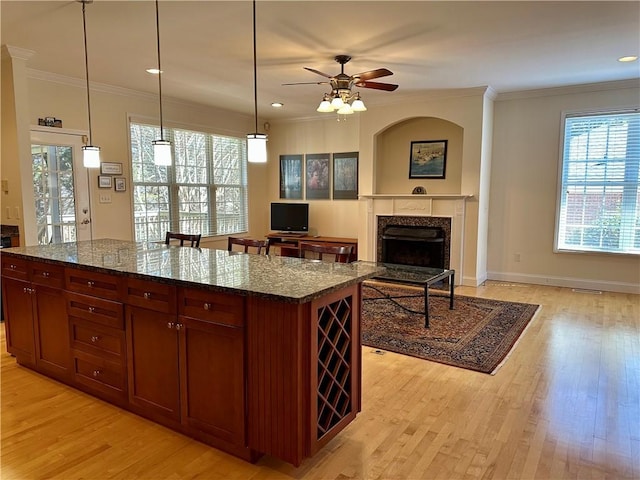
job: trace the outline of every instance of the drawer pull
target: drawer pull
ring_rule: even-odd
[[[143,296],[145,300],[146,298],[147,300],[151,298],[151,292],[144,292]]]
[[[11,270],[15,270],[17,269],[17,265],[13,264],[10,264],[10,268]]]
[[[35,290],[29,287],[24,287],[23,290],[24,293],[31,294],[35,292]]]
[[[89,308],[88,306],[88,310],[90,313],[94,313],[95,311],[95,307],[91,306]]]
[[[42,276],[46,278],[48,278],[50,275],[50,273],[45,271],[46,272],[42,272]]]
[[[173,322],[168,322],[167,324],[167,328],[172,329],[175,327],[175,323]]]
[[[92,287],[96,284],[92,281],[88,281],[87,284],[88,287]]]
[[[100,339],[100,337],[98,336],[92,336],[91,338],[91,342],[93,343],[97,343]]]
[[[92,373],[93,377],[96,378],[102,373],[100,370],[94,370]]]
[[[177,323],[175,327],[177,331],[178,330],[181,330],[183,326],[183,324],[179,323]]]
[[[203,307],[205,311],[206,309],[207,311],[211,309],[211,304],[209,303],[204,303]]]

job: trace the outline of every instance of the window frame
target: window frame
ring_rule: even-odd
[[[567,248],[567,245],[560,247],[560,241],[563,225],[563,193],[568,184],[574,186],[565,180],[565,154],[567,135],[567,119],[572,118],[581,118],[631,114],[640,115],[640,106],[635,106],[601,109],[593,109],[562,112],[560,127],[559,149],[556,200],[556,213],[554,225],[553,253],[609,255],[620,255],[636,257],[640,255],[640,248],[631,248],[624,251],[620,250],[587,248],[582,245],[578,245],[574,248]],[[636,187],[635,204],[636,212],[640,212],[640,173],[631,188]],[[640,132],[636,131],[632,142],[626,141],[627,153],[630,145],[637,145],[640,140]],[[605,192],[609,185],[605,176],[600,185],[595,184],[594,186],[601,186]],[[629,167],[628,154],[625,157],[625,178],[633,164]],[[621,181],[623,196],[626,190],[629,186],[627,181]],[[633,243],[634,238],[633,234],[626,240]],[[640,230],[635,234],[640,236]]]
[[[229,133],[216,133],[192,126],[178,125],[164,125],[164,137],[172,142],[173,164],[168,167],[155,167],[166,169],[166,181],[136,181],[134,170],[134,153],[132,145],[134,125],[143,128],[151,128],[159,132],[159,126],[152,121],[137,117],[128,117],[129,154],[131,167],[132,223],[134,241],[163,242],[166,231],[157,231],[157,237],[149,238],[149,222],[145,220],[145,238],[138,238],[138,224],[136,220],[136,187],[167,189],[169,225],[170,231],[182,231],[180,226],[183,221],[178,210],[181,203],[179,191],[181,187],[205,188],[207,192],[206,206],[208,219],[206,223],[208,231],[186,233],[201,233],[203,238],[247,233],[249,224],[248,185],[248,166],[246,140],[244,135]],[[206,183],[177,183],[175,131],[181,131],[205,136],[205,149],[203,153],[206,157]],[[239,178],[239,183],[216,183],[216,172],[221,171],[215,167],[217,150],[213,147],[217,138],[224,140],[230,139],[236,142],[236,148],[240,148],[239,167],[234,169]],[[239,213],[235,218],[240,228],[226,230],[221,230],[218,225],[218,217],[229,217],[218,210],[217,191],[222,188],[230,188],[237,189],[240,204]],[[145,166],[146,162],[139,162],[135,162]],[[161,226],[163,222],[159,220],[157,224]],[[150,205],[146,202],[141,204]]]

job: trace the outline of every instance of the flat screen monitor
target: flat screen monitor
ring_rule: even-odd
[[[309,203],[271,203],[271,208],[270,227],[272,231],[285,232],[308,232],[309,226]]]

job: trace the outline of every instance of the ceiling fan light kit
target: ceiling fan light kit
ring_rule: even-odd
[[[329,84],[332,89],[330,93],[325,93],[321,102],[316,110],[322,113],[336,112],[340,115],[348,115],[358,112],[362,112],[367,110],[359,92],[351,90],[353,86],[388,91],[393,91],[397,89],[399,85],[368,81],[372,79],[392,75],[394,74],[386,68],[382,68],[360,73],[350,76],[344,73],[344,65],[352,59],[347,55],[338,55],[334,57],[335,61],[341,65],[341,70],[340,74],[333,76],[308,67],[303,67],[307,70],[330,79],[329,81],[321,82],[309,82],[289,83],[283,85],[312,84]]]

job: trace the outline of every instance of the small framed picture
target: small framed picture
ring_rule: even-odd
[[[411,141],[409,178],[436,178],[445,179],[447,147],[447,140],[438,140],[436,141]]]
[[[280,199],[302,199],[302,169],[303,155],[280,155]]]
[[[122,163],[116,163],[104,162],[102,163],[101,164],[101,174],[114,175],[122,175],[123,171],[122,167]]]
[[[112,177],[108,176],[100,175],[98,177],[98,187],[101,188],[112,188]]]
[[[114,177],[115,191],[123,192],[126,191],[126,179],[123,177],[116,177],[115,179]]]
[[[330,199],[330,153],[324,153],[322,154],[306,154],[305,161],[306,159],[306,199]]]
[[[349,153],[333,153],[333,199],[358,199],[358,152],[351,152]]]

